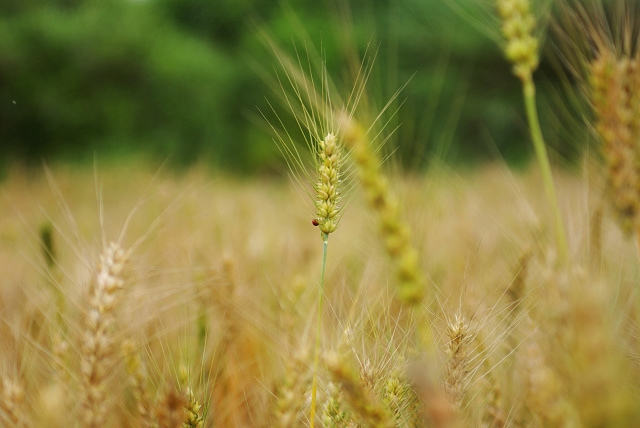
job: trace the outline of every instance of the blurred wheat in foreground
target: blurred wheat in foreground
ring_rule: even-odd
[[[319,256],[317,237],[293,185],[263,180],[260,185],[207,176],[197,167],[182,177],[155,175],[152,168],[120,166],[93,171],[54,169],[49,176],[28,177],[16,169],[2,185],[4,219],[0,225],[0,261],[4,279],[2,288],[0,413],[3,426],[215,426],[308,426]],[[552,242],[542,227],[554,215],[533,201],[544,201],[537,172],[515,175],[499,164],[462,176],[440,167],[422,178],[391,176],[427,265],[423,266],[438,290],[432,316],[438,363],[424,363],[413,331],[421,319],[407,320],[394,303],[394,274],[386,269],[385,246],[375,245],[375,218],[364,198],[354,194],[328,262],[322,353],[319,376],[317,424],[321,426],[632,426],[638,422],[637,392],[639,375],[637,264],[634,247],[617,228],[614,216],[603,216],[598,230],[602,251],[598,264],[592,263],[592,216],[598,200],[584,178],[558,174],[558,193],[575,208],[570,219],[572,268],[558,271]],[[48,264],[39,233],[43,224],[50,224],[54,264]],[[291,219],[286,228],[272,228],[284,215]],[[121,244],[102,246],[112,238]]]

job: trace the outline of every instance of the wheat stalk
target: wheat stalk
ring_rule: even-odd
[[[537,22],[531,10],[532,5],[530,0],[496,0],[497,11],[502,21],[502,32],[506,43],[504,50],[506,57],[513,65],[513,72],[522,81],[525,106],[532,140],[536,156],[542,175],[543,183],[548,202],[551,207],[555,217],[555,230],[556,244],[561,263],[566,264],[568,260],[568,248],[567,239],[557,197],[550,164],[538,117],[536,104],[535,85],[532,75],[539,65],[539,41],[534,32]]]

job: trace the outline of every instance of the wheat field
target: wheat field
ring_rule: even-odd
[[[85,420],[89,405],[103,408],[101,426],[179,426],[193,416],[192,426],[300,426],[307,425],[316,300],[321,248],[304,200],[292,185],[283,180],[264,180],[259,184],[211,176],[201,167],[180,176],[136,164],[101,166],[93,170],[58,167],[34,176],[16,169],[2,185],[4,219],[0,227],[2,262],[2,418],[7,426],[73,426]],[[437,351],[427,365],[412,332],[418,327],[395,300],[388,259],[375,234],[375,219],[357,191],[352,198],[328,256],[321,350],[349,369],[372,402],[403,426],[564,426],[568,423],[589,426],[630,426],[637,417],[638,341],[637,252],[632,240],[626,240],[603,205],[601,189],[589,181],[589,167],[581,174],[558,174],[558,188],[570,238],[571,267],[560,267],[546,225],[550,219],[535,170],[515,174],[499,163],[464,175],[443,166],[424,176],[393,176],[394,190],[402,202],[435,300],[422,305],[432,320]],[[92,404],[85,397],[95,378],[86,379],[86,364],[92,361],[86,341],[99,333],[88,328],[101,266],[111,241],[129,252],[120,274],[123,283],[108,311],[110,320],[101,333],[107,336],[100,351],[100,400]],[[322,363],[319,378],[319,418],[325,426],[333,414],[337,427],[366,423],[366,418],[355,413],[336,379]],[[185,409],[190,400],[199,404],[190,415]],[[42,242],[45,231],[51,235],[48,251]]]
[[[539,21],[527,0],[498,0],[495,19],[505,56],[520,81],[536,159],[519,171],[498,160],[468,170],[433,160],[425,172],[405,171],[384,148],[389,131],[367,95],[367,60],[342,94],[322,66],[322,57],[290,58],[264,37],[281,69],[272,83],[294,120],[287,122],[276,111],[263,112],[289,170],[277,175],[243,179],[213,172],[204,164],[179,172],[139,159],[95,162],[93,166],[54,164],[33,170],[14,165],[0,184],[0,359],[0,425],[26,427],[425,427],[631,427],[640,425],[640,299],[638,295],[640,216],[640,85],[635,25],[628,19],[618,38],[605,31],[605,17],[569,1],[562,10],[574,25],[562,27],[577,58],[566,57],[587,106],[582,119],[600,149],[578,157],[570,168],[551,167],[536,112],[534,73],[539,63]],[[314,80],[305,63],[318,62]],[[281,128],[294,122],[296,130]]]

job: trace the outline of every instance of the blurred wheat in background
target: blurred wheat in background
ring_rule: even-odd
[[[34,169],[17,161],[6,164],[0,202],[0,425],[22,427],[424,427],[640,427],[640,268],[640,69],[638,55],[640,21],[635,2],[498,0],[463,3],[452,1],[446,6],[479,27],[505,57],[502,65],[523,88],[524,104],[515,97],[513,111],[522,111],[522,143],[531,138],[537,161],[519,169],[502,160],[467,166],[433,157],[424,171],[401,161],[407,147],[395,142],[403,137],[403,91],[411,92],[412,82],[402,82],[386,96],[374,77],[380,69],[379,46],[370,36],[363,52],[354,41],[363,34],[342,35],[345,58],[336,72],[331,47],[297,29],[292,49],[278,41],[277,27],[254,23],[252,36],[271,58],[255,68],[270,86],[255,133],[266,133],[283,159],[250,179],[213,171],[207,161],[178,170],[136,156],[94,161],[92,166],[61,162]],[[548,110],[573,117],[574,138],[589,139],[591,148],[568,162],[544,142],[562,136]],[[554,59],[558,98],[535,97],[537,75],[547,73],[545,54]],[[286,7],[293,28],[302,23],[293,5]]]

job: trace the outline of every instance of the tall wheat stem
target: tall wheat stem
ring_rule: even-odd
[[[320,350],[322,315],[322,311],[324,299],[324,281],[326,261],[328,246],[328,233],[322,233],[323,243],[323,252],[320,283],[318,301],[318,305],[316,325],[316,338],[314,356],[314,360],[312,384],[312,391],[310,417],[310,427],[314,428],[317,402],[317,391],[318,371]]]
[[[526,111],[532,140],[537,160],[540,167],[544,186],[547,197],[555,216],[555,234],[557,249],[559,254],[559,258],[562,264],[566,264],[568,257],[568,247],[562,218],[557,199],[549,160],[538,117],[536,106],[535,89],[535,85],[530,74],[527,78],[522,80],[523,84],[523,92]]]
[[[317,165],[318,181],[314,186],[317,194],[315,202],[316,210],[316,216],[312,222],[315,226],[319,227],[323,244],[323,254],[319,292],[316,331],[316,337],[312,386],[312,397],[310,413],[310,426],[314,428],[317,399],[317,389],[322,317],[322,310],[324,299],[324,280],[329,234],[336,230],[341,216],[341,208],[338,204],[341,199],[341,185],[342,181],[340,167],[343,161],[341,145],[334,134],[329,132],[324,139],[319,141],[317,149]]]
[[[560,210],[557,200],[549,161],[536,109],[535,86],[532,75],[539,65],[539,54],[538,50],[540,42],[535,30],[539,23],[532,11],[533,0],[496,0],[497,11],[502,22],[501,31],[505,41],[504,50],[506,57],[513,64],[512,72],[522,81],[525,106],[532,140],[537,160],[541,170],[543,183],[548,201],[555,215],[555,230],[556,244],[560,263],[566,265],[568,257],[568,247]]]

